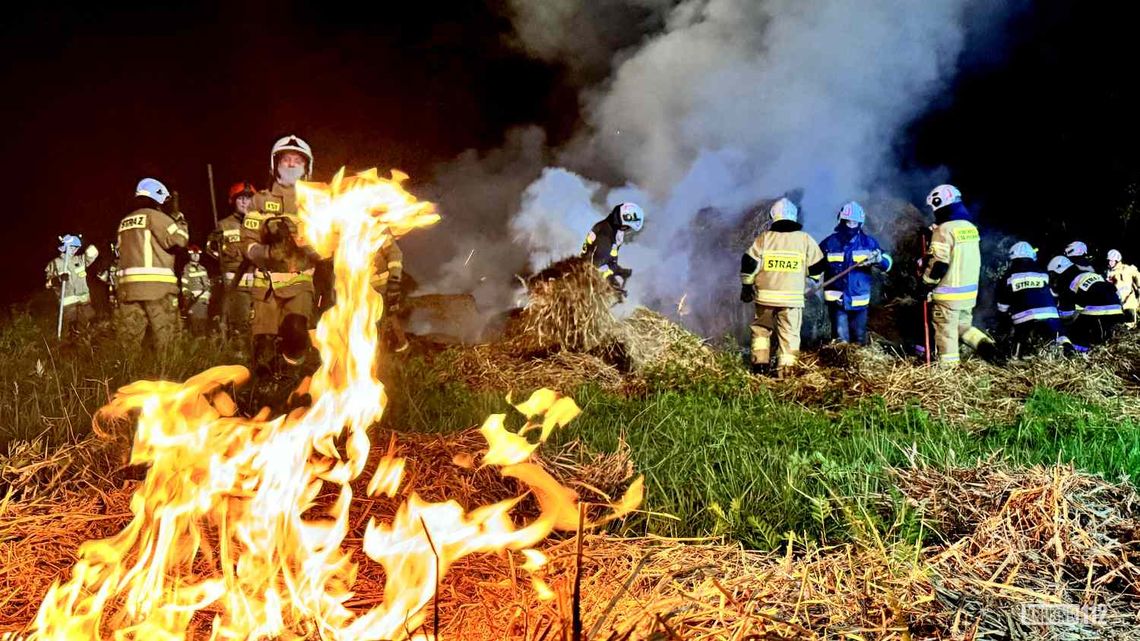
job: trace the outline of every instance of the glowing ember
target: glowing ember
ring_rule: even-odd
[[[524,435],[539,430],[538,443],[579,414],[573,401],[543,389],[516,407],[529,421],[515,434],[504,427],[505,415],[491,415],[482,429],[490,448],[478,464],[495,467],[529,487],[541,509],[538,518],[517,527],[511,513],[522,497],[466,511],[456,502],[429,503],[412,491],[390,523],[368,522],[362,552],[386,570],[383,602],[361,613],[347,609],[358,566],[342,546],[349,529],[350,483],[363,472],[370,445],[366,430],[381,418],[387,400],[377,376],[377,324],[383,312],[383,299],[369,285],[372,257],[386,239],[438,221],[433,204],[418,201],[402,188],[403,174],[384,180],[373,170],[347,178],[341,171],[330,184],[301,183],[297,189],[303,236],[320,255],[334,257],[337,304],[323,315],[313,336],[323,361],[307,386],[313,405],[271,419],[267,409],[250,419],[235,416],[236,406],[224,389],[246,381],[250,373],[241,366],[217,366],[182,383],[146,380],[122,387],[102,413],[115,417],[138,416],[131,463],[148,465],[148,475],[130,501],[133,519],[120,534],[82,545],[69,581],[49,589],[31,629],[38,640],[120,639],[183,639],[192,633],[192,620],[210,621],[211,640],[313,636],[337,640],[404,639],[420,627],[439,580],[453,563],[467,554],[516,550],[526,558],[523,568],[534,573],[546,564],[546,556],[531,548],[557,528],[575,529],[579,518],[577,496],[528,459],[537,446]],[[367,485],[368,494],[396,495],[405,467],[392,442]],[[587,527],[635,510],[643,490],[640,478],[608,515]],[[549,586],[537,576],[531,578],[540,599],[554,598]],[[327,487],[336,498],[330,508],[317,508],[315,500]]]

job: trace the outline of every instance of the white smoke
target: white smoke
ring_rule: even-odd
[[[739,214],[755,203],[801,188],[805,228],[818,239],[830,232],[838,206],[847,200],[890,194],[899,179],[892,148],[902,130],[953,78],[973,9],[971,0],[889,0],[836,2],[832,0],[684,0],[669,11],[663,28],[625,56],[601,88],[583,92],[588,129],[562,151],[559,163],[591,177],[624,186],[614,190],[563,169],[546,171],[526,191],[522,208],[510,223],[513,239],[529,248],[532,265],[576,251],[591,224],[605,216],[612,204],[630,197],[648,211],[645,231],[622,250],[621,262],[635,271],[630,292],[646,301],[676,301],[688,291],[699,290],[734,277],[740,254],[718,257],[715,265],[696,265],[688,237],[701,226],[700,213],[708,208]],[[587,4],[561,0],[558,12],[545,0],[512,0],[513,7],[530,7],[518,35],[547,57],[564,49],[535,39],[529,34],[571,34],[567,20],[581,17],[566,7]],[[543,29],[533,22],[549,18]]]

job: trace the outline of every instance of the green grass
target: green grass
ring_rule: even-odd
[[[895,495],[887,467],[908,465],[916,460],[935,465],[968,465],[992,456],[1018,466],[1065,462],[1112,479],[1134,476],[1140,469],[1140,427],[1130,421],[1118,425],[1104,409],[1051,389],[1037,389],[1028,400],[1017,422],[977,433],[937,420],[918,408],[889,412],[878,398],[869,398],[835,417],[774,399],[766,393],[745,393],[742,386],[728,390],[720,380],[707,387],[691,380],[684,391],[658,390],[643,398],[621,398],[588,386],[572,392],[584,411],[557,439],[581,439],[594,451],[613,451],[621,438],[628,443],[637,466],[647,479],[646,509],[679,517],[644,516],[626,522],[628,533],[678,536],[727,535],[756,548],[774,548],[790,536],[823,542],[848,539],[872,528],[910,538],[918,535],[918,525]],[[410,363],[394,385],[393,404],[386,421],[393,428],[417,431],[447,432],[479,424],[487,413],[505,411],[507,405],[500,395],[470,392],[454,384],[439,384],[422,364]]]
[[[789,539],[828,543],[881,532],[910,541],[923,536],[920,521],[902,504],[887,469],[917,461],[937,465],[967,465],[992,457],[1018,466],[1064,462],[1111,479],[1134,478],[1140,470],[1140,424],[1117,421],[1102,407],[1052,389],[1038,388],[1026,401],[1016,421],[977,432],[936,419],[916,407],[891,412],[878,398],[868,397],[837,416],[775,399],[765,391],[750,391],[744,370],[729,356],[716,380],[695,380],[681,372],[652,372],[649,393],[640,398],[619,397],[589,386],[569,391],[585,410],[556,440],[580,439],[594,451],[613,451],[621,440],[628,442],[637,469],[647,477],[646,513],[622,524],[626,533],[680,536],[726,535],[755,548],[774,548]],[[71,441],[89,432],[91,416],[120,385],[142,377],[180,380],[216,364],[235,362],[231,346],[202,341],[184,341],[162,355],[138,348],[126,350],[106,341],[61,348],[28,316],[18,316],[0,327],[0,348],[7,357],[0,374],[0,453],[6,441],[42,436],[52,442]],[[391,399],[384,426],[407,431],[448,433],[479,425],[489,413],[507,411],[506,394],[475,392],[445,380],[441,367],[414,359],[395,366],[385,375]],[[516,399],[530,390],[520,387]]]

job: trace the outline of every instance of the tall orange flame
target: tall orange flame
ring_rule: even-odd
[[[504,415],[491,416],[483,429],[490,447],[482,462],[528,485],[541,509],[540,516],[518,528],[510,512],[522,497],[466,511],[456,502],[428,503],[412,492],[390,523],[368,522],[362,552],[385,568],[386,582],[383,602],[361,613],[347,608],[358,567],[343,544],[349,529],[350,483],[363,472],[370,447],[367,429],[381,418],[386,402],[384,387],[377,377],[377,324],[383,313],[383,299],[369,284],[373,256],[388,238],[438,221],[433,204],[417,200],[402,187],[403,173],[384,180],[373,169],[347,178],[342,170],[329,184],[302,183],[297,186],[302,236],[320,255],[334,257],[336,304],[322,316],[313,337],[322,360],[308,387],[313,404],[270,419],[268,409],[249,419],[239,416],[226,388],[246,382],[249,372],[241,366],[218,366],[182,382],[140,381],[121,388],[102,413],[114,417],[138,416],[131,463],[148,465],[148,474],[130,501],[133,518],[120,534],[82,544],[69,581],[50,588],[32,625],[32,638],[40,640],[175,640],[193,635],[193,619],[211,612],[210,638],[219,640],[314,636],[335,640],[404,639],[420,626],[439,579],[455,561],[469,554],[510,549],[525,552],[529,571],[541,568],[546,558],[530,548],[556,529],[578,526],[577,496],[529,459],[535,447],[524,435],[540,429],[539,443],[579,414],[573,401],[544,389],[516,407],[529,421],[517,434],[504,429]],[[397,494],[405,465],[391,446],[368,484],[368,493]],[[623,515],[641,502],[640,479],[607,518]],[[329,483],[337,496],[330,508],[317,508],[316,499]],[[536,576],[533,585],[547,598],[550,589]]]

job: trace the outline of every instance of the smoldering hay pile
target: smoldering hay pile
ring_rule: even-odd
[[[527,280],[527,304],[512,316],[500,341],[453,350],[449,368],[452,373],[474,387],[489,389],[507,389],[519,385],[569,389],[588,380],[611,390],[627,390],[641,387],[640,375],[653,368],[666,367],[678,368],[697,374],[715,375],[718,370],[716,354],[702,339],[660,314],[644,308],[637,308],[626,318],[619,320],[611,309],[618,301],[616,293],[590,262],[577,258],[569,258],[556,262]]]
[[[1015,470],[987,464],[968,468],[937,469],[918,465],[893,472],[902,495],[934,533],[926,547],[886,542],[870,530],[846,544],[825,546],[801,540],[775,552],[748,551],[716,540],[682,542],[651,537],[623,538],[610,534],[566,535],[548,541],[541,550],[551,558],[544,575],[556,598],[540,601],[514,558],[469,557],[449,571],[431,608],[438,607],[439,625],[408,632],[462,640],[572,638],[577,615],[584,640],[738,639],[1135,639],[1140,633],[1140,571],[1134,560],[1140,551],[1140,499],[1129,485],[1112,484],[1064,466]],[[97,479],[45,487],[21,500],[9,495],[0,504],[0,633],[21,634],[49,583],[69,569],[81,541],[114,533],[130,520],[129,500],[139,482],[110,470]],[[402,435],[394,441],[378,437],[371,458],[382,458],[391,447],[408,459],[408,473],[425,497],[450,496],[465,504],[515,495],[512,481],[469,464],[482,440],[469,432],[443,437]],[[620,494],[635,473],[625,452],[593,458],[572,446],[535,458],[563,482],[600,497]],[[351,512],[351,536],[359,536],[368,517],[389,517],[405,496],[361,501]],[[383,572],[364,566],[349,606],[363,609],[383,596]],[[19,459],[0,459],[2,470],[58,460],[48,456],[35,462],[25,450]]]

